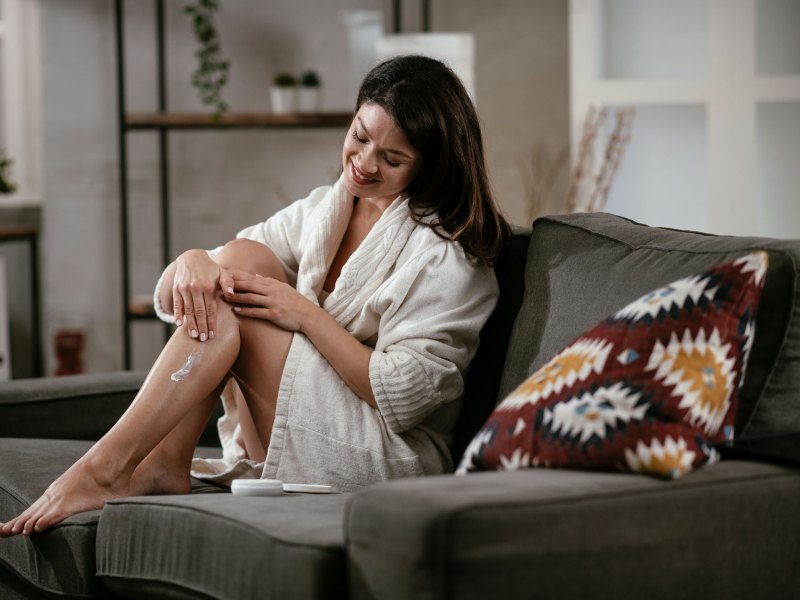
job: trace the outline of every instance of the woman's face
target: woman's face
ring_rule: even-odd
[[[383,108],[373,103],[363,103],[354,118],[343,145],[342,162],[347,189],[356,197],[374,200],[384,209],[414,181],[422,165],[422,159],[418,152],[412,147],[401,130]]]

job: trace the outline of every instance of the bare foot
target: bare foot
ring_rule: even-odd
[[[87,454],[77,462],[47,488],[44,494],[19,516],[0,526],[0,537],[8,537],[19,534],[26,535],[43,532],[70,516],[82,512],[102,508],[107,500],[129,495],[128,477],[123,476],[111,477],[107,468],[102,468]]]

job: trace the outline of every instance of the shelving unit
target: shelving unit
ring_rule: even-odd
[[[132,133],[144,131],[157,132],[158,138],[159,194],[161,233],[161,260],[163,268],[168,265],[172,256],[171,247],[169,156],[169,135],[170,131],[205,130],[343,128],[350,123],[351,113],[339,113],[276,115],[268,113],[225,113],[217,121],[207,114],[168,111],[166,89],[165,22],[164,0],[155,0],[157,60],[157,83],[158,105],[156,113],[127,113],[125,97],[124,0],[115,0],[115,16],[118,110],[120,227],[123,318],[123,361],[125,369],[130,369],[132,360],[131,327],[134,322],[155,319],[152,303],[142,296],[131,297],[130,280],[129,194],[128,185],[128,154],[127,137]],[[171,334],[171,328],[166,324],[164,330],[165,339]]]
[[[605,107],[636,106],[632,141],[609,195],[608,210],[650,224],[702,230],[714,233],[800,237],[800,202],[797,197],[800,176],[788,157],[797,156],[800,146],[800,43],[796,28],[800,12],[797,0],[654,0],[644,3],[633,0],[570,0],[571,137],[575,151],[588,106]]]
[[[127,130],[172,130],[187,129],[198,130],[202,129],[263,128],[267,129],[340,127],[347,125],[352,115],[348,113],[288,114],[256,113],[224,113],[217,119],[213,119],[206,113],[165,112],[163,113],[129,113],[125,120]]]

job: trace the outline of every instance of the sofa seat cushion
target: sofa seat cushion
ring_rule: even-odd
[[[579,598],[661,599],[686,598],[793,598],[800,587],[800,471],[748,461],[723,461],[670,482],[636,474],[547,469],[478,473],[466,476],[442,476],[382,483],[356,494],[348,503],[346,519],[351,598],[364,599]]]
[[[63,521],[46,534],[0,539],[0,561],[3,567],[38,590],[77,597],[90,597],[103,593],[104,587],[95,576],[95,535],[100,511],[91,511],[78,514]],[[45,490],[53,480],[63,472],[91,446],[91,442],[58,440],[0,438],[0,455],[3,467],[0,471],[0,522],[5,522],[27,509]]]
[[[97,535],[97,574],[109,588],[124,595],[139,598],[194,598],[198,597],[265,600],[272,598],[340,598],[346,596],[346,566],[342,522],[347,495],[284,494],[278,497],[241,497],[229,494],[169,496],[126,499],[109,502],[103,511]]]
[[[96,576],[95,536],[101,511],[95,510],[78,514],[66,519],[45,533],[28,537],[20,536],[0,540],[0,570],[4,571],[0,584],[0,597],[12,593],[3,586],[22,589],[25,597],[33,597],[35,589],[44,594],[54,594],[77,598],[98,596],[108,594],[106,588]],[[90,448],[93,442],[71,440],[0,438],[0,522],[4,522],[20,514],[39,498],[49,485]],[[216,487],[194,479],[192,492],[203,493],[219,491]],[[198,455],[214,456],[219,454],[220,448],[199,448]]]

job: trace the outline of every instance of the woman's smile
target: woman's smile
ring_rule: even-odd
[[[351,170],[351,174],[355,182],[360,185],[366,185],[377,182],[377,180],[368,176],[361,171],[356,165],[354,160],[350,161]]]
[[[410,145],[405,135],[392,118],[382,107],[371,103],[364,103],[360,108],[354,118],[343,145],[342,162],[345,175],[345,182],[351,194],[358,197],[378,201],[378,205],[385,208],[413,182],[422,167],[422,159],[418,151]]]

